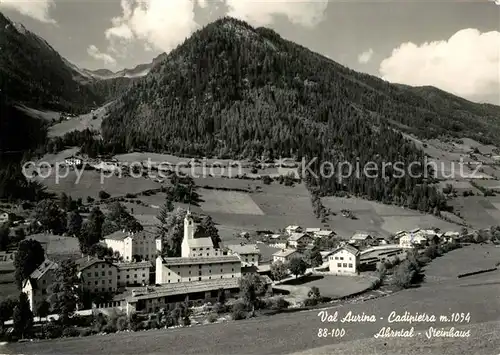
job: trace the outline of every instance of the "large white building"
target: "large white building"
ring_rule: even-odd
[[[242,267],[255,266],[259,266],[260,254],[260,250],[256,244],[245,244],[236,244],[227,246],[229,253],[239,256],[241,261]]]
[[[22,284],[22,290],[27,296],[31,310],[35,311],[39,303],[47,298],[49,294],[49,286],[54,282],[55,276],[55,271],[58,266],[55,262],[46,259],[36,270],[32,272],[28,279],[24,280]]]
[[[117,266],[108,261],[103,260],[93,257],[88,257],[77,260],[76,262],[78,269],[78,273],[77,275],[80,280],[80,284],[83,290],[93,293],[108,292],[117,292],[117,282],[118,270]]]
[[[234,255],[226,255],[224,256],[203,257],[173,258],[157,258],[156,273],[156,284],[178,283],[187,282],[211,280],[229,278],[241,278],[241,262],[238,256]]]
[[[287,263],[288,262],[293,258],[299,258],[303,256],[304,255],[294,249],[283,249],[273,254],[273,262],[277,262],[279,261],[283,263]]]
[[[184,235],[181,247],[181,257],[170,257],[164,258],[159,256],[156,260],[156,284],[165,284],[212,280],[230,278],[241,278],[241,259],[236,255],[224,255],[222,250],[214,248],[211,238],[201,236],[196,239],[196,225],[189,210],[184,220]]]
[[[358,274],[358,269],[360,262],[360,251],[356,248],[349,245],[345,245],[338,248],[334,251],[328,256],[329,266],[329,271],[338,275],[354,274]]]
[[[155,260],[157,253],[157,248],[156,237],[154,233],[145,230],[138,232],[129,232],[124,230],[120,230],[105,237],[103,243],[109,248],[111,248],[114,252],[118,252],[125,262],[129,262],[133,261],[134,257],[138,257],[141,261],[151,261]]]
[[[126,263],[114,263],[117,268],[117,286],[121,287],[126,286],[131,286],[148,285],[149,283],[150,272],[152,266],[150,262],[130,262]]]
[[[416,231],[418,232],[411,232],[399,234],[399,246],[406,249],[413,248],[421,245],[425,245],[427,242],[427,237],[423,235],[420,231]]]

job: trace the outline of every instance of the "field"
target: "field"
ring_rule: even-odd
[[[331,323],[323,323],[318,315],[319,310],[276,315],[265,319],[259,318],[198,327],[130,333],[122,333],[105,336],[65,339],[5,345],[2,352],[9,354],[104,354],[137,354],[154,355],[164,353],[166,347],[174,354],[233,354],[237,353],[254,354],[274,355],[294,353],[298,355],[315,354],[344,354],[445,354],[497,354],[500,347],[499,331],[500,305],[498,298],[498,272],[478,275],[458,280],[451,267],[446,275],[450,278],[439,283],[426,282],[420,287],[394,293],[389,296],[357,303],[349,303],[322,309],[331,314],[338,310],[340,319],[350,311],[356,314],[376,315],[377,322]],[[412,314],[419,312],[437,316],[444,315],[448,316],[453,312],[470,313],[470,324],[450,323],[388,323],[386,319],[393,310],[402,316],[406,310]],[[438,328],[460,327],[471,330],[470,338],[426,338],[424,333],[431,326]],[[394,330],[415,328],[415,337],[406,339],[396,338],[373,339],[384,326],[391,326]],[[319,328],[334,328],[345,328],[345,337],[318,337]],[[437,261],[450,264],[463,264],[463,254],[454,250]],[[481,258],[485,251],[470,249],[467,254],[471,259]]]
[[[277,288],[290,291],[290,295],[285,296],[285,299],[293,300],[294,302],[303,301],[308,297],[308,293],[312,287],[318,287],[322,296],[334,298],[339,298],[361,292],[369,288],[372,284],[373,280],[367,277],[361,277],[339,276],[332,275],[318,276],[314,275],[297,280],[292,280],[279,285]]]
[[[35,179],[47,186],[48,191],[58,194],[64,192],[74,198],[83,198],[84,200],[89,196],[98,200],[98,195],[99,191],[104,190],[113,197],[126,195],[128,193],[137,193],[151,189],[157,189],[162,186],[158,183],[146,178],[119,177],[115,175],[108,177],[108,175],[101,176],[100,172],[94,171],[84,171],[79,179],[76,171],[72,170],[68,171],[68,177],[57,179],[56,173],[54,169],[48,178],[36,177]]]
[[[96,130],[100,132],[102,121],[106,114],[108,104],[100,108],[96,109],[94,113],[89,113],[81,115],[77,117],[73,117],[68,120],[63,121],[50,127],[48,134],[50,138],[51,137],[63,136],[63,135],[72,131],[82,131],[86,129]],[[96,119],[92,119],[95,114]]]
[[[74,255],[79,253],[79,244],[77,238],[60,236],[40,233],[41,234],[36,234],[27,236],[26,239],[32,239],[38,241],[43,247],[48,256],[55,255]]]
[[[417,227],[424,228],[439,228],[445,231],[447,230],[460,231],[460,226],[445,221],[436,217],[400,207],[380,204],[376,202],[364,200],[357,198],[343,198],[327,197],[322,199],[324,207],[332,209],[330,210],[338,215],[330,217],[330,223],[335,226],[334,228],[337,233],[341,235],[349,236],[358,231],[364,231],[376,233],[385,236],[395,233],[402,230],[410,230]],[[339,212],[343,209],[347,209],[353,212],[357,219],[354,220],[343,217]]]

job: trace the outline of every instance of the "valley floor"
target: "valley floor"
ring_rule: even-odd
[[[452,252],[432,262],[426,269],[427,280],[421,287],[398,292],[390,296],[359,303],[346,304],[328,309],[329,313],[339,312],[340,319],[350,311],[356,314],[373,314],[378,320],[373,323],[322,323],[317,310],[257,318],[241,321],[188,328],[117,334],[97,337],[75,338],[6,345],[1,348],[1,353],[18,354],[124,354],[163,354],[167,351],[176,354],[287,354],[307,355],[311,354],[446,354],[469,353],[494,354],[500,347],[498,332],[500,321],[500,275],[498,271],[460,279],[456,279],[456,272],[463,269],[452,265],[464,265],[464,258],[478,260],[470,271],[476,271],[479,266],[493,267],[500,258],[500,249],[492,246],[470,246],[463,249]],[[470,313],[470,323],[395,323],[388,324],[387,318],[392,311],[402,314],[406,311],[433,314],[439,319],[440,315],[449,315],[454,312]],[[430,326],[437,327],[470,329],[470,338],[426,338],[424,333]],[[415,327],[415,336],[411,338],[373,338],[386,325],[398,329]],[[340,328],[344,328],[346,332],[344,338],[318,337],[319,328]]]

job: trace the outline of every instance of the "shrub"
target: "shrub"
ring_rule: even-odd
[[[230,312],[230,307],[226,305],[220,303],[216,303],[214,307],[213,306],[213,311],[218,314],[220,314]]]
[[[393,281],[396,286],[403,288],[407,288],[420,280],[422,276],[420,273],[420,268],[419,264],[414,261],[410,260],[405,260],[395,268],[394,277]]]
[[[217,314],[213,313],[212,313],[207,317],[207,321],[210,323],[214,323],[218,318]]]
[[[80,335],[80,333],[76,328],[70,327],[65,327],[62,332],[62,336],[65,337],[76,337]]]
[[[431,259],[433,259],[437,257],[438,255],[438,250],[437,246],[433,245],[427,247],[424,252],[423,254],[427,257]]]
[[[319,288],[315,286],[312,286],[308,293],[308,297],[316,299],[319,299],[321,296]]]
[[[233,320],[238,320],[245,319],[246,317],[246,312],[236,309],[238,310],[233,310],[231,314]]]
[[[98,195],[100,199],[108,199],[110,197],[110,193],[109,195],[106,191],[102,190],[100,191],[99,191]]]
[[[92,335],[92,330],[90,328],[86,328],[81,330],[79,335],[82,337],[84,337]]]
[[[126,316],[120,316],[116,321],[116,327],[118,331],[123,331],[129,328],[129,324],[128,320]]]
[[[247,307],[244,302],[239,301],[235,303],[234,303],[232,307],[231,316],[232,314],[232,319],[235,320],[245,319],[247,314]]]
[[[125,196],[125,198],[129,198],[131,199],[136,198],[136,195],[131,193],[127,193]]]
[[[60,338],[63,334],[63,327],[55,323],[48,323],[50,324],[46,325],[46,331],[47,337],[51,339]]]
[[[318,304],[319,300],[316,298],[309,298],[304,301],[304,306],[308,307],[312,306],[316,306]]]
[[[117,330],[116,326],[113,324],[106,324],[102,329],[102,331],[108,334],[113,333],[115,333]]]
[[[431,262],[432,260],[431,258],[425,255],[418,258],[418,260],[419,264],[424,265],[425,265]]]
[[[268,185],[272,183],[273,179],[269,176],[267,175],[265,175],[261,177],[262,180],[264,184]]]
[[[273,309],[278,310],[286,309],[289,307],[290,303],[282,297],[278,297],[273,303]]]

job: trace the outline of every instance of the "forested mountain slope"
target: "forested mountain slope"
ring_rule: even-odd
[[[102,103],[102,99],[98,95],[94,94],[90,88],[84,85],[78,80],[82,75],[77,68],[63,58],[43,39],[25,29],[22,25],[12,22],[0,13],[0,92],[8,98],[10,102],[22,103],[32,107],[74,112],[81,112]]]
[[[103,125],[104,138],[125,150],[136,149],[161,150],[177,153],[209,155],[255,156],[271,152],[275,155],[304,155],[312,143],[325,147],[322,136],[329,128],[342,133],[347,125],[359,125],[360,132],[385,120],[419,136],[432,137],[444,134],[464,134],[485,141],[500,141],[500,109],[472,103],[449,94],[432,98],[428,92],[438,89],[430,88],[417,89],[388,83],[378,78],[353,71],[305,48],[282,38],[272,30],[264,28],[253,28],[244,22],[225,17],[198,31],[172,52],[145,77],[135,83],[118,102]]]

